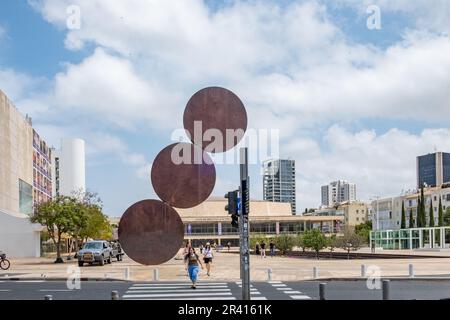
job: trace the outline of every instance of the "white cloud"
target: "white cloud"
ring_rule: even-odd
[[[339,126],[332,126],[327,131],[322,142],[325,146],[321,149],[318,142],[309,139],[295,138],[286,144],[286,149],[296,159],[298,192],[297,199],[299,208],[310,208],[320,206],[320,186],[338,179],[344,179],[357,183],[357,194],[359,199],[366,200],[375,196],[391,196],[400,194],[404,190],[416,188],[416,156],[433,152],[435,149],[445,151],[450,150],[450,129],[427,129],[416,135],[402,130],[392,129],[378,136],[373,130],[364,130],[357,132],[351,132]]]
[[[66,42],[89,43],[112,50],[114,55],[103,49],[97,49],[94,54],[78,65],[69,65],[66,72],[56,76],[54,98],[58,106],[74,109],[93,115],[99,115],[121,126],[130,127],[138,120],[151,121],[153,125],[162,125],[181,113],[190,95],[203,86],[221,84],[235,91],[247,104],[252,125],[259,128],[282,128],[281,136],[292,136],[298,129],[330,124],[336,121],[383,117],[438,122],[449,115],[447,89],[450,85],[450,74],[445,72],[450,66],[450,38],[412,31],[405,34],[405,40],[383,51],[372,46],[352,43],[333,22],[327,7],[314,0],[294,3],[282,8],[275,2],[236,2],[212,13],[202,1],[142,1],[138,0],[120,1],[80,0],[72,1],[41,0],[32,2],[49,22],[64,28],[67,15],[65,8],[71,3],[81,7],[82,30],[68,30]],[[428,105],[438,112],[428,112]],[[405,3],[401,7],[407,9],[410,5]]]
[[[92,117],[98,117],[100,121],[104,119],[123,127],[130,127],[138,121],[146,121],[151,122],[153,126],[158,127],[169,119],[175,104],[173,100],[177,95],[166,94],[164,88],[160,88],[157,83],[153,83],[140,77],[132,64],[127,60],[110,55],[102,49],[96,49],[94,54],[77,65],[68,65],[67,70],[56,75],[53,92],[48,98],[49,104],[66,111],[71,110]]]
[[[369,118],[379,120],[411,119],[423,124],[442,125],[450,116],[448,89],[450,85],[450,37],[426,32],[445,31],[447,19],[442,19],[449,11],[438,6],[443,3],[424,1],[401,0],[397,1],[374,0],[369,3],[379,4],[382,10],[401,11],[415,18],[418,30],[404,32],[402,41],[385,49],[353,43],[336,25],[323,1],[303,1],[282,7],[274,1],[235,2],[212,13],[202,1],[80,0],[29,0],[48,22],[65,29],[68,5],[79,5],[81,9],[82,30],[67,30],[66,45],[70,50],[93,47],[98,48],[80,64],[71,64],[55,77],[52,90],[34,99],[42,115],[68,112],[82,115],[94,123],[105,121],[130,129],[140,121],[152,127],[180,128],[183,108],[189,98],[196,90],[209,85],[223,85],[235,91],[247,106],[251,127],[280,129],[282,152],[297,159],[299,207],[313,207],[320,203],[320,185],[335,179],[347,179],[357,183],[359,196],[366,199],[373,195],[391,195],[415,184],[415,156],[432,151],[435,145],[442,150],[450,150],[448,130],[425,130],[418,135],[394,129],[380,135],[369,129],[354,133],[331,124]],[[107,143],[97,144],[96,149],[109,148],[125,163],[137,167],[137,175],[148,180],[149,168],[143,156],[133,154],[121,141],[111,136]],[[308,130],[316,132],[329,127],[322,142],[298,134]],[[219,177],[219,190],[230,184]],[[360,7],[356,0],[347,3]],[[16,89],[19,97],[24,92]]]
[[[0,68],[0,88],[11,100],[15,102],[19,99],[24,97],[29,94],[29,91],[34,89],[39,79],[34,79],[27,75],[8,68],[4,69]]]
[[[382,15],[387,12],[402,13],[407,14],[413,21],[416,28],[441,33],[450,33],[450,21],[448,18],[450,15],[450,2],[447,0],[385,0],[337,0],[334,4],[338,3],[344,6],[350,6],[354,8],[363,15],[366,15],[366,10],[369,5],[376,5],[380,7]]]

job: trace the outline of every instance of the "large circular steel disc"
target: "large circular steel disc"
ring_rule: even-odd
[[[126,210],[120,221],[118,231],[119,241],[125,253],[133,260],[144,265],[158,265],[168,261],[176,255],[182,245],[184,237],[184,227],[181,219],[177,212],[170,206],[158,200],[144,200],[133,205]]]
[[[242,139],[247,128],[247,114],[244,106],[239,97],[229,90],[218,87],[211,87],[200,90],[189,101],[184,113],[184,127],[193,143],[203,148],[206,152],[219,153],[227,151],[236,146]],[[196,125],[198,130],[194,129]],[[217,137],[220,133],[221,137]]]
[[[214,189],[216,178],[216,172],[214,164],[209,155],[200,148],[190,143],[179,143],[168,146],[160,152],[154,161],[151,172],[151,180],[155,191],[161,200],[176,208],[191,208],[197,206],[208,198]]]

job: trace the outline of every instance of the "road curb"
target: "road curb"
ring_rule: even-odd
[[[433,281],[450,280],[450,277],[417,277],[419,276],[413,277],[398,277],[392,276],[394,277],[381,277],[380,280],[405,281],[415,281],[420,280],[429,281]],[[345,278],[325,278],[311,279],[299,280],[302,281],[312,282],[329,281],[365,281],[369,279],[371,277],[364,277],[366,278],[358,277],[347,277]]]
[[[66,281],[69,279],[65,278],[44,278],[40,277],[30,278],[6,277],[7,278],[1,277],[0,277],[0,281],[12,281],[10,282],[19,281]],[[90,278],[82,277],[79,281],[86,282],[130,282],[132,281],[122,279],[106,278]]]

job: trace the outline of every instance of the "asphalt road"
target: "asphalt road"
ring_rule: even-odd
[[[189,282],[119,282],[113,281],[81,282],[80,290],[69,290],[65,281],[0,281],[0,300],[43,300],[46,295],[52,295],[54,300],[110,300],[112,291],[117,290],[121,298],[127,300],[213,300],[239,300],[241,295],[240,283],[235,282],[200,282],[196,290],[191,290]],[[296,282],[258,282],[252,283],[251,295],[253,300],[305,300],[318,299],[318,292],[319,282],[300,281]],[[391,299],[400,300],[437,300],[450,298],[450,280],[392,280],[391,285]],[[380,300],[382,296],[382,290],[371,290],[367,288],[366,281],[360,280],[352,281],[333,281],[327,282],[326,293],[326,298],[330,300]]]

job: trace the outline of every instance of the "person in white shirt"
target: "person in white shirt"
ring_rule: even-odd
[[[213,252],[210,243],[207,243],[203,251],[204,258],[204,262],[206,266],[207,271],[207,275],[210,276],[212,260],[213,258]]]

